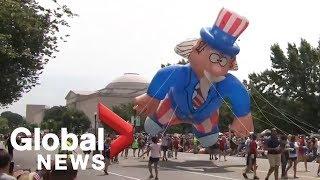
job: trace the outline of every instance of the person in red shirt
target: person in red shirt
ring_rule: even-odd
[[[247,161],[247,165],[243,173],[243,177],[246,179],[248,179],[248,177],[245,173],[252,169],[253,169],[253,173],[254,175],[253,179],[255,180],[260,179],[257,176],[256,172],[257,170],[256,157],[257,159],[257,144],[256,140],[257,138],[256,134],[251,134],[250,138],[250,142],[248,146]]]
[[[175,159],[177,159],[178,151],[179,151],[180,143],[179,145],[180,142],[178,137],[174,137],[173,143],[173,147],[175,155]]]
[[[306,150],[307,146],[306,148],[306,143],[305,139],[303,135],[301,135],[298,141],[298,162],[304,162],[305,169],[306,173],[308,171],[307,166],[307,159]]]
[[[226,158],[226,152],[227,140],[225,136],[223,134],[219,140],[219,147],[220,151],[219,156],[219,162],[222,154],[224,156],[224,160],[227,161]]]

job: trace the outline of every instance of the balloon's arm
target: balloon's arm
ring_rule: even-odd
[[[175,86],[179,86],[179,83],[186,82],[182,79],[186,77],[186,73],[187,69],[182,66],[168,66],[159,70],[153,78],[149,86],[147,93],[148,95],[157,99],[160,100],[164,99],[166,95],[169,91],[171,87]]]
[[[250,112],[250,97],[245,87],[237,78],[230,74],[228,74],[225,79],[218,84],[218,90],[222,95],[222,96],[227,98],[229,99],[231,104],[232,110],[237,117],[241,120],[241,117],[243,117],[247,116]]]

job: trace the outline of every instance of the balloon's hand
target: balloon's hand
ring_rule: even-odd
[[[137,112],[137,113],[146,115],[148,116],[154,114],[157,109],[159,105],[160,101],[154,98],[149,96],[149,95],[145,93],[145,94],[139,96],[134,99],[134,108]]]
[[[248,115],[241,117],[235,118],[233,121],[232,125],[230,127],[231,130],[234,131],[235,135],[241,137],[245,137],[249,136],[250,132],[254,132],[253,120],[252,119],[251,113],[248,114]]]

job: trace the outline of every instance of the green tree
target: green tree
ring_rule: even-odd
[[[54,106],[49,109],[45,110],[43,121],[44,122],[45,122],[52,119],[52,120],[61,122],[62,120],[62,115],[67,111],[67,107],[63,106]]]
[[[61,127],[66,127],[68,130],[68,132],[72,132],[77,134],[81,134],[84,133],[90,128],[91,122],[87,116],[83,112],[76,109],[67,109],[67,110],[62,116],[62,122]]]
[[[6,111],[0,114],[1,117],[7,119],[8,121],[8,125],[10,130],[12,130],[16,128],[21,126],[25,126],[26,124],[26,122],[24,118],[20,115],[16,113],[14,113],[10,111]]]
[[[33,87],[39,84],[38,79],[46,63],[52,58],[54,58],[54,52],[58,52],[58,43],[60,40],[64,41],[65,37],[69,36],[59,32],[60,28],[69,26],[66,20],[68,17],[72,17],[75,15],[64,5],[62,6],[58,4],[56,0],[51,1],[56,3],[56,7],[52,8],[45,8],[32,0],[0,0],[0,78],[0,106],[6,106],[19,99],[23,93],[27,92]]]
[[[0,117],[0,134],[5,134],[9,133],[10,130],[9,129],[8,120],[6,118]]]
[[[112,107],[112,111],[126,121],[130,122],[131,121],[131,117],[136,115],[135,110],[133,108],[133,103],[128,103],[126,104],[122,104],[115,106]],[[108,126],[106,124],[102,124],[106,132],[112,132],[115,130],[113,130]],[[139,122],[142,123],[143,123],[143,121]]]
[[[177,64],[184,65],[190,62],[186,61],[188,60],[182,59],[180,61],[179,60]],[[161,68],[163,68],[167,66],[170,66],[172,64],[168,63],[166,64],[161,64]]]
[[[112,111],[122,118],[127,121],[130,121],[131,120],[131,116],[134,116],[135,114],[135,110],[133,108],[133,103],[129,103],[125,104],[121,104],[117,106],[113,106],[112,109]]]
[[[45,111],[45,113],[41,126],[42,129],[47,129],[51,132],[55,133],[59,133],[62,127],[68,128],[68,132],[77,133],[75,134],[80,134],[85,132],[90,128],[91,122],[89,119],[83,112],[76,109],[70,109],[64,106],[55,106]]]
[[[49,130],[49,132],[51,132],[56,133],[56,134],[60,132],[60,128],[61,128],[62,121],[57,121],[53,119],[49,119],[47,120],[42,122],[40,126],[42,130],[43,129]]]
[[[275,44],[271,46],[271,56],[272,68],[259,73],[253,73],[249,75],[249,80],[248,87],[252,95],[254,115],[259,119],[264,121],[260,126],[268,127],[267,123],[271,126],[269,121],[265,120],[268,119],[277,127],[289,133],[305,133],[314,130],[314,131],[319,127],[320,111],[320,55],[320,42],[318,47],[312,47],[306,40],[302,39],[298,48],[296,44],[289,43],[287,50],[286,55],[279,45]]]

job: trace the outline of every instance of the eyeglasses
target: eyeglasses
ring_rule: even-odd
[[[226,65],[228,61],[226,57],[218,53],[214,53],[216,52],[212,53],[209,57],[210,61],[213,63],[219,63],[221,67],[222,65],[222,67],[226,66]]]

